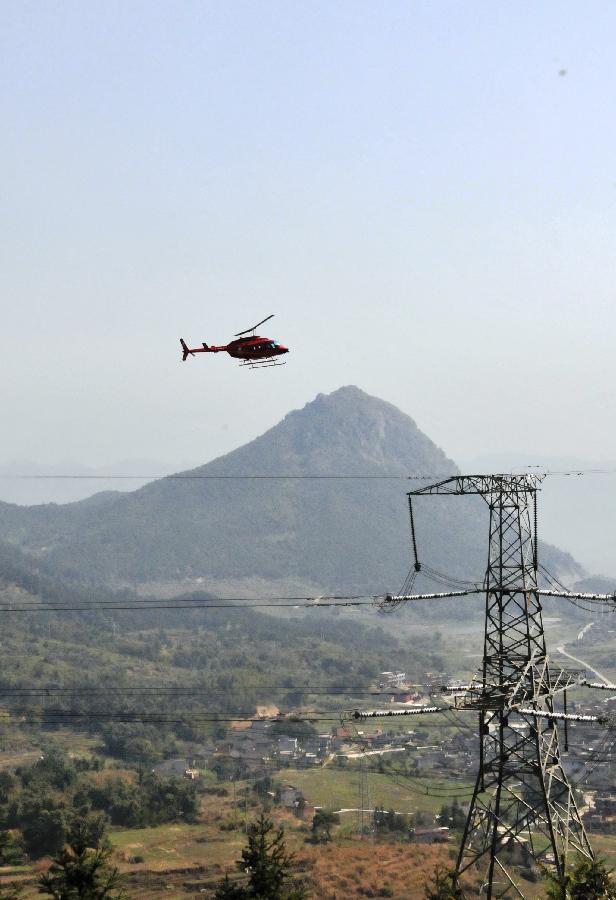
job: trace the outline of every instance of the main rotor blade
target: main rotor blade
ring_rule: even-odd
[[[263,324],[270,319],[274,317],[274,314],[269,315],[269,316],[262,320],[254,326],[241,332],[234,335],[234,336],[238,337],[253,331],[262,324]]]

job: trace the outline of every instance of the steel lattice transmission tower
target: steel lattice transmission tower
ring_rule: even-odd
[[[467,692],[455,700],[458,707],[479,712],[480,752],[479,769],[456,867],[456,886],[464,893],[467,872],[476,867],[483,876],[482,897],[523,897],[515,867],[532,861],[541,862],[561,878],[570,849],[590,858],[594,857],[561,761],[556,718],[552,718],[555,694],[576,683],[574,674],[549,666],[537,580],[536,499],[540,475],[520,475],[455,476],[409,493],[409,503],[415,495],[480,495],[489,505],[489,555],[484,587],[486,600],[483,666]]]

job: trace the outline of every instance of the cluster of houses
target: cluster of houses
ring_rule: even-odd
[[[597,791],[589,791],[584,793],[584,798],[586,806],[582,815],[582,819],[586,827],[590,830],[604,830],[606,826],[612,826],[616,827],[616,797],[611,793],[602,794]]]
[[[216,744],[215,753],[232,758],[241,759],[243,764],[249,769],[259,769],[266,760],[273,760],[283,764],[298,766],[313,766],[321,764],[331,750],[332,738],[330,733],[298,737],[281,733],[271,720],[264,720],[232,724],[224,738]]]
[[[214,768],[223,760],[241,767],[242,776],[262,777],[275,764],[282,770],[341,764],[360,755],[371,754],[384,757],[388,754],[404,754],[407,761],[415,759],[422,772],[434,772],[454,778],[467,777],[472,781],[478,764],[476,741],[469,741],[468,733],[461,730],[449,735],[446,741],[433,739],[431,731],[423,730],[421,720],[413,721],[414,730],[383,728],[358,730],[356,726],[338,725],[318,734],[312,729],[301,730],[291,723],[286,734],[283,721],[265,718],[231,724],[223,738],[199,748],[192,757],[168,760],[155,767],[158,773],[180,775],[192,779],[198,778],[200,770]],[[577,742],[577,728],[572,723],[569,735],[570,744],[578,744],[575,755],[564,760],[573,778],[577,780],[585,763],[592,761],[592,787],[585,790],[581,810],[585,824],[592,829],[616,827],[616,796],[612,792],[613,778],[611,753],[597,759],[594,749],[584,741]],[[427,695],[447,683],[447,673],[426,673],[421,689],[409,684],[404,672],[386,671],[379,673],[378,686],[383,695],[391,692],[389,700],[395,704],[424,705]],[[314,810],[307,806],[303,793],[291,783],[284,782],[277,785],[273,802],[300,815],[310,815]],[[571,706],[579,713],[596,713],[616,703],[616,697],[574,701]],[[416,830],[415,841],[448,840],[448,828],[441,826]],[[525,855],[518,845],[515,853]]]
[[[321,733],[301,733],[291,726],[285,735],[283,724],[266,717],[252,721],[232,723],[223,738],[194,750],[193,756],[167,760],[154,766],[158,774],[181,775],[191,779],[198,778],[199,770],[210,768],[222,760],[236,761],[245,774],[257,774],[262,772],[265,764],[274,762],[283,767],[316,767],[339,758],[354,758],[361,742],[362,752],[383,754],[408,751],[420,751],[422,767],[450,768],[458,751],[435,744],[427,743],[421,730],[396,731],[380,728],[364,732],[341,724]],[[384,696],[384,702],[412,707],[426,702],[417,686],[409,684],[405,672],[385,670],[378,675],[378,689]],[[424,677],[423,692],[431,691],[433,685],[447,678],[446,673],[428,673]],[[464,768],[471,763],[466,759],[467,749],[465,741],[459,748]]]

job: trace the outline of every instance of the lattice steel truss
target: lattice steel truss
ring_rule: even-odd
[[[359,760],[358,804],[357,817],[357,831],[361,839],[372,833],[374,825],[373,819],[374,815],[374,811],[371,805],[368,768],[366,762],[365,755],[362,751]]]
[[[456,867],[456,885],[463,895],[475,866],[483,876],[482,897],[525,897],[519,883],[519,865],[541,863],[561,878],[571,849],[591,859],[593,855],[560,756],[557,721],[549,717],[554,711],[554,695],[576,682],[573,673],[551,667],[548,661],[537,580],[536,510],[539,475],[492,475],[488,476],[456,476],[409,493],[409,497],[430,494],[474,494],[483,497],[489,506],[489,552],[485,583],[485,623],[483,668],[465,695],[456,698],[456,706],[479,712],[480,765]]]

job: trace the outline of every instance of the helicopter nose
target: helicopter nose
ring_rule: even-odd
[[[283,345],[279,345],[278,348],[279,353],[285,353],[289,352],[288,348],[287,347]]]

